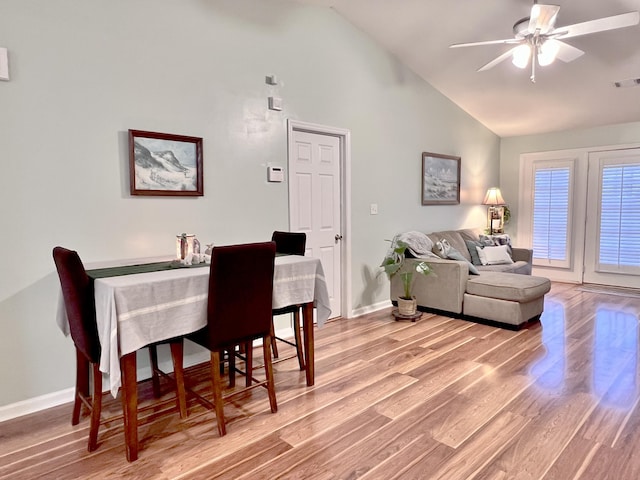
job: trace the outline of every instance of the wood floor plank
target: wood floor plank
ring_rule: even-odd
[[[521,416],[515,415],[510,412],[501,412],[490,422],[475,435],[462,445],[441,465],[439,469],[429,474],[429,478],[447,480],[471,479],[505,449],[510,443],[526,426],[530,420]]]
[[[424,479],[471,480],[527,478],[539,480],[637,480],[640,471],[640,298],[581,291],[577,285],[553,283],[539,324],[513,331],[428,313],[417,322],[396,322],[388,308],[356,318],[332,320],[316,331],[316,384],[308,388],[294,357],[274,365],[278,412],[272,415],[264,388],[235,397],[224,406],[228,433],[224,438],[218,436],[214,413],[190,396],[187,419],[179,418],[169,382],[164,384],[160,407],[155,406],[150,382],[140,382],[140,457],[135,463],[126,462],[121,419],[101,428],[96,452],[87,452],[88,418],[72,428],[70,404],[0,423],[0,479],[113,479],[128,478],[162,480],[241,479]],[[209,366],[190,367],[186,378],[190,388],[210,398]],[[121,411],[120,400],[104,395],[104,412],[109,415]],[[282,356],[292,355],[295,350],[282,344]],[[261,363],[261,349],[255,349],[255,363]]]
[[[334,403],[328,408],[319,410],[307,416],[280,429],[280,437],[291,445],[296,446],[301,444],[309,439],[331,427],[333,422],[343,422],[399,391],[416,382],[416,379],[409,376],[394,373],[362,389],[342,397],[339,402]],[[327,422],[328,417],[332,418],[332,422]]]
[[[528,387],[531,380],[523,376],[511,378],[509,382],[504,382],[504,378],[497,376],[490,376],[453,398],[448,407],[446,417],[441,418],[438,425],[432,432],[432,437],[444,444],[457,448],[470,438],[486,424],[490,423],[510,402]]]
[[[511,444],[506,451],[495,460],[502,470],[507,472],[515,478],[542,478],[553,465],[561,453],[565,449],[596,405],[594,398],[587,394],[579,393],[550,405],[541,415],[531,421],[527,430],[522,432]]]
[[[580,478],[589,467],[593,461],[596,454],[601,446],[599,443],[587,440],[579,436],[575,436],[563,451],[543,478],[543,480],[565,479],[570,480]]]
[[[258,466],[244,476],[248,479],[263,479],[268,480],[292,473],[299,475],[309,475],[317,471],[332,471],[326,468],[327,459],[332,459],[362,440],[376,434],[390,420],[369,409],[346,421],[324,431],[305,442],[298,447],[270,461]],[[311,473],[307,467],[312,466]]]

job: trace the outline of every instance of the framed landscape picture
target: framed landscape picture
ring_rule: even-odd
[[[202,138],[136,130],[129,130],[130,168],[130,195],[179,196],[203,196],[203,171]]]
[[[422,155],[422,205],[452,205],[460,203],[460,183],[461,161],[460,157],[423,152]]]

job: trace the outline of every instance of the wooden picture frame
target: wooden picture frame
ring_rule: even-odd
[[[165,196],[203,196],[203,169],[202,138],[129,129],[130,195]]]
[[[454,205],[460,203],[460,185],[461,157],[424,152],[422,154],[422,205]]]

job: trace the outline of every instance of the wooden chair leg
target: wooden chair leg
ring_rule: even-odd
[[[273,358],[278,358],[279,356],[276,342],[275,329],[273,317],[272,316],[270,331],[271,345],[271,349],[273,353]]]
[[[271,340],[270,336],[268,336],[263,338],[263,350],[265,369],[266,378],[268,383],[267,386],[268,393],[271,410],[272,414],[277,412],[277,403],[276,399],[274,382],[273,371],[273,367],[270,348],[271,344]]]
[[[158,361],[157,348],[154,344],[148,347],[149,351],[151,371],[153,394],[155,398],[159,398],[161,396],[160,385],[160,381],[158,371]]]
[[[178,341],[172,342],[170,344],[174,373],[174,377],[176,385],[176,396],[177,406],[180,413],[180,418],[187,418],[186,396],[184,376],[183,356],[184,344],[183,339],[179,339]]]
[[[79,422],[83,403],[82,398],[88,398],[90,394],[90,373],[89,362],[85,356],[76,348],[76,383],[73,409],[72,416],[72,425],[77,425]]]
[[[305,368],[303,344],[301,332],[300,313],[300,308],[297,308],[293,315],[293,325],[297,354],[300,370],[304,370]]]
[[[138,459],[138,426],[137,409],[138,403],[137,380],[137,361],[136,352],[132,352],[121,357],[120,362],[122,374],[122,382],[121,395],[125,427],[124,431],[127,459],[130,463]]]
[[[220,351],[211,352],[211,368],[212,376],[213,398],[216,416],[218,432],[220,436],[224,436],[226,433],[222,395],[220,368]],[[230,358],[234,356],[230,354]]]
[[[235,345],[227,351],[228,357],[228,363],[229,387],[231,388],[235,387],[235,378],[236,370],[235,359],[236,361],[235,352]]]
[[[245,356],[246,359],[245,364],[245,374],[246,372],[245,383],[246,387],[250,387],[252,383],[252,379],[253,349],[253,342],[249,341],[244,344]]]
[[[98,364],[92,364],[92,381],[93,385],[92,400],[92,406],[90,426],[89,436],[88,451],[91,452],[97,448],[97,439],[100,423],[102,400],[102,373],[100,372]]]

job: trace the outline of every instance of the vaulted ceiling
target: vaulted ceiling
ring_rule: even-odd
[[[490,45],[451,49],[450,44],[512,38],[514,23],[530,14],[533,0],[294,0],[300,3],[332,8],[356,27],[364,32],[464,110],[498,135],[504,137],[550,132],[604,125],[640,121],[640,86],[616,88],[615,82],[640,78],[640,25],[567,39],[567,43],[582,50],[586,53],[570,63],[557,61],[549,66],[538,68],[535,84],[529,80],[530,71],[516,68],[508,59],[488,71],[476,72],[481,67],[512,47],[508,45]],[[640,0],[556,0],[545,2],[561,6],[555,26],[560,27],[604,17],[640,10]]]

